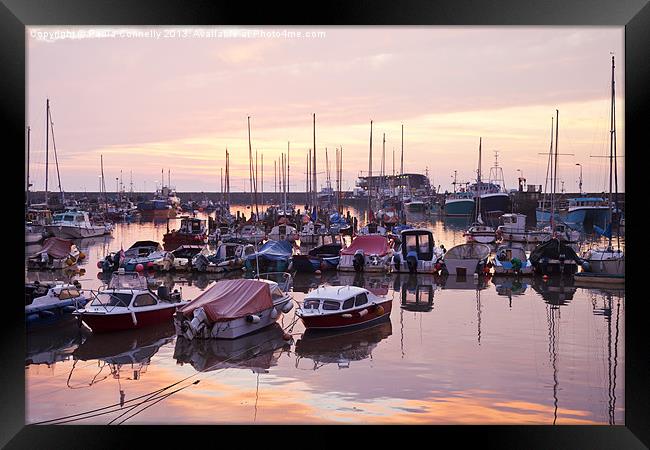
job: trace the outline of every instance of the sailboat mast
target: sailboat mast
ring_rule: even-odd
[[[58,163],[58,157],[56,149],[55,137],[54,134],[53,123],[51,115],[51,111],[50,110],[49,119],[49,125],[51,129],[52,134],[53,146],[55,158],[55,163],[57,171],[58,186],[60,191],[61,197],[61,203],[63,204],[65,203],[65,199],[61,184],[60,173]]]
[[[372,216],[372,205],[371,200],[372,194],[371,196],[372,188],[372,126],[373,122],[371,119],[370,125],[370,129],[369,152],[369,159],[368,180],[368,184],[367,182],[368,188],[368,221],[369,223]]]
[[[30,186],[29,179],[29,175],[30,153],[30,139],[31,129],[28,125],[27,130],[27,156],[26,185],[26,206],[29,207],[29,190]]]
[[[612,66],[611,73],[612,71],[611,94],[611,106],[610,113],[611,117],[610,138],[610,165],[609,188],[609,219],[610,227],[613,228],[612,211],[612,175],[614,159],[615,139],[615,84],[614,71],[615,67],[614,60],[614,56],[612,56]],[[608,248],[611,249],[612,243],[612,234],[610,231],[608,242]]]
[[[555,133],[555,147],[554,166],[552,184],[552,189],[551,200],[552,204],[551,211],[551,228],[553,231],[554,225],[555,201],[555,195],[557,188],[557,164],[558,156],[559,118],[559,110],[556,109],[556,117],[555,126],[556,124]]]
[[[46,101],[46,163],[45,186],[45,204],[47,209],[49,202],[48,198],[49,196],[48,188],[49,168],[49,97]]]
[[[312,178],[313,200],[313,207],[317,209],[317,182],[316,161],[317,163],[316,154],[316,142],[315,119],[315,112],[313,115],[313,161],[312,168],[313,174]]]
[[[381,184],[382,190],[385,186],[384,187],[385,172],[385,144],[386,140],[385,137],[385,133],[383,133],[382,151],[381,178]]]
[[[480,220],[480,211],[481,189],[482,184],[481,179],[481,167],[482,145],[482,137],[480,137],[479,144],[479,154],[477,174],[477,188],[476,199],[477,199],[476,203],[477,207],[476,208],[477,220],[481,221]]]
[[[287,164],[287,194],[289,193],[290,189],[290,165],[289,161],[290,151],[290,142],[288,141],[286,164]]]
[[[401,160],[400,173],[400,177],[401,179],[403,174],[404,168],[404,157],[403,159],[404,153],[404,127],[402,123],[401,130]],[[403,180],[404,179],[400,180],[400,193],[402,196],[402,201],[403,199]]]

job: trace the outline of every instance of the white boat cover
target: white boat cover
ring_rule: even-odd
[[[221,280],[179,310],[186,318],[192,318],[194,310],[202,307],[208,319],[212,322],[227,321],[257,313],[266,309],[273,307],[270,288],[270,284],[263,281],[247,279]]]
[[[489,255],[491,251],[490,247],[484,244],[476,243],[469,243],[467,244],[462,244],[454,247],[447,251],[444,256],[444,259],[481,259],[485,258]]]

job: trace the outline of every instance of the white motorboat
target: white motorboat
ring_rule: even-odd
[[[47,231],[60,238],[69,239],[74,239],[98,236],[109,234],[112,230],[112,225],[108,224],[102,225],[93,224],[90,220],[87,212],[83,211],[69,211],[64,213],[56,214],[53,217],[53,222],[45,227]]]
[[[476,242],[461,244],[453,247],[446,252],[443,259],[446,270],[449,275],[463,276],[481,272],[490,254],[491,250],[488,245]]]
[[[298,239],[299,235],[295,227],[287,224],[280,224],[275,226],[274,226],[268,234],[268,239],[277,241],[284,240],[294,241]]]
[[[466,238],[467,242],[476,242],[486,244],[490,244],[495,242],[496,238],[496,233],[494,228],[490,226],[478,223],[474,223],[464,234]]]
[[[288,313],[293,306],[292,297],[289,293],[282,290],[277,282],[265,279],[232,279],[219,281],[178,311],[174,317],[174,322],[177,336],[183,336],[189,340],[214,338],[233,339],[252,333],[275,323],[282,313]]]
[[[512,213],[508,213],[501,216],[501,223],[496,230],[497,236],[506,242],[517,242],[531,244],[536,244],[547,241],[551,238],[552,234],[550,230],[526,230],[526,217],[524,214]]]
[[[218,273],[242,269],[244,266],[245,260],[247,256],[255,253],[255,247],[251,244],[245,244],[229,242],[220,244],[217,248],[215,252],[211,254],[205,250],[195,256],[191,261],[192,270],[199,272]]]
[[[401,231],[401,242],[399,246],[396,250],[391,260],[391,272],[419,273],[436,273],[440,270],[441,266],[440,262],[443,256],[443,252],[441,248],[435,246],[435,242],[432,231],[427,229],[409,229]]]
[[[380,235],[358,235],[352,242],[350,246],[341,250],[341,258],[338,266],[338,270],[343,271],[368,272],[385,272],[389,270],[391,261],[394,251],[391,247],[392,242],[385,237]]]

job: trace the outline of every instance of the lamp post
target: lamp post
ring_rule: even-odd
[[[579,187],[580,195],[582,195],[582,165],[580,163],[576,163],[576,166],[580,166],[580,170]]]
[[[518,183],[520,193],[522,190],[523,192],[523,186],[522,182],[523,178],[523,173],[521,169],[516,169],[516,172],[519,172]]]

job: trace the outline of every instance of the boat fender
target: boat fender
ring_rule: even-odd
[[[134,326],[137,326],[137,320],[136,315],[134,311],[132,311],[131,314],[131,316]]]
[[[364,309],[358,312],[360,318],[361,317],[362,317],[366,315],[367,313],[368,315],[368,309],[366,309],[368,308]]]
[[[352,318],[352,314],[349,313],[345,313],[341,315],[341,317],[346,318]]]
[[[283,305],[281,309],[284,314],[288,313],[293,307],[293,302],[289,301]]]
[[[385,312],[385,310],[382,305],[377,305],[376,310],[377,314],[379,315],[383,315]]]
[[[246,320],[247,322],[255,324],[260,322],[261,319],[260,316],[251,314],[251,315],[246,316]]]

